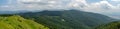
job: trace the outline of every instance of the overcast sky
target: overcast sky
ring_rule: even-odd
[[[84,11],[92,12],[106,14],[118,14],[120,11],[120,0],[0,0],[0,11],[12,11],[25,10],[31,11],[38,10],[45,10],[45,9],[49,10],[56,9],[57,10],[64,9],[68,10],[66,9],[76,9]]]

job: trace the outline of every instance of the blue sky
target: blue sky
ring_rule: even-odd
[[[0,0],[0,5],[4,5],[7,4],[8,1],[6,0]]]
[[[89,3],[93,3],[103,1],[101,0],[85,0]]]
[[[43,10],[50,10],[54,9],[58,10],[62,9],[67,10],[72,8],[77,9],[83,11],[91,12],[104,14],[107,15],[116,15],[113,13],[117,13],[115,14],[119,15],[120,9],[120,0],[0,0],[0,11],[16,11],[23,10],[30,11]]]

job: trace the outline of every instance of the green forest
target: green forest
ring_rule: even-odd
[[[120,29],[120,21],[114,21],[116,22],[112,22],[107,24],[101,25],[95,28],[98,29]]]

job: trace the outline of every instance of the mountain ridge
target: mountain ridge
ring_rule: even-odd
[[[112,21],[110,20],[114,20],[114,19],[107,16],[95,13],[86,12],[82,11],[74,10],[67,10],[63,11],[45,11],[37,12],[33,12],[18,14],[25,18],[29,19],[33,18],[31,19],[35,19],[33,20],[39,23],[44,24],[46,26],[51,28],[52,29],[88,29],[93,28],[101,24],[107,23]],[[55,24],[56,24],[56,25],[55,26]]]

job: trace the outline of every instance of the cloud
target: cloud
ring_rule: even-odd
[[[42,0],[20,0],[18,1],[25,2],[40,2]]]
[[[100,12],[101,13],[101,12],[106,12],[107,11],[107,12],[112,10],[113,11],[113,10],[115,11],[118,10],[120,5],[117,6],[114,6],[106,0],[102,0],[100,1],[100,0],[98,2],[94,2],[94,3],[88,3],[86,0],[14,0],[15,2],[13,2],[13,0],[10,0],[11,4],[5,5],[5,6],[0,6],[0,9],[3,9],[4,10],[4,9],[7,10],[8,9],[8,10],[11,9],[11,10],[31,10],[32,11],[32,10],[42,10],[42,9],[70,9],[70,8],[74,8],[74,9],[82,9],[83,11],[88,11],[88,12]],[[114,0],[115,1],[115,0]],[[12,3],[13,3],[13,4]],[[115,9],[115,10],[114,9]]]
[[[120,2],[120,0],[110,0],[113,1]]]
[[[117,9],[117,8],[118,7],[114,6],[107,1],[103,0],[105,1],[102,1],[94,3],[89,4],[88,6],[84,8],[86,11],[99,12],[112,10]]]
[[[88,4],[86,4],[88,5],[81,9],[84,11],[97,13],[103,14],[114,18],[120,18],[120,17],[117,17],[120,16],[119,14],[120,10],[120,5],[118,4],[115,6],[108,2],[109,1],[104,0],[99,2]],[[116,14],[117,16],[115,16]]]
[[[9,9],[14,10],[29,10],[27,11],[32,10],[30,11],[35,10],[50,9],[66,9],[67,6],[69,2],[69,0],[16,0],[16,2],[13,2],[11,0],[8,2],[12,2],[7,5],[6,5],[3,7],[4,6],[0,6],[1,9],[6,10],[8,9],[9,11]],[[9,6],[7,7],[5,7],[5,6]],[[14,3],[14,4],[13,5],[13,3]],[[16,3],[16,4],[15,5],[15,3]]]
[[[99,2],[93,3],[87,3],[87,1],[85,0],[16,0],[17,2],[17,4],[10,4],[3,7],[2,5],[0,8],[3,9],[8,10],[6,9],[10,10],[8,9],[15,10],[30,10],[28,11],[32,10],[30,11],[36,10],[49,9],[68,9],[72,8],[77,9],[82,9],[83,11],[94,12],[104,12],[109,9],[115,9],[115,6],[114,6],[107,1],[105,0]],[[7,6],[7,7],[6,8],[6,6]]]

